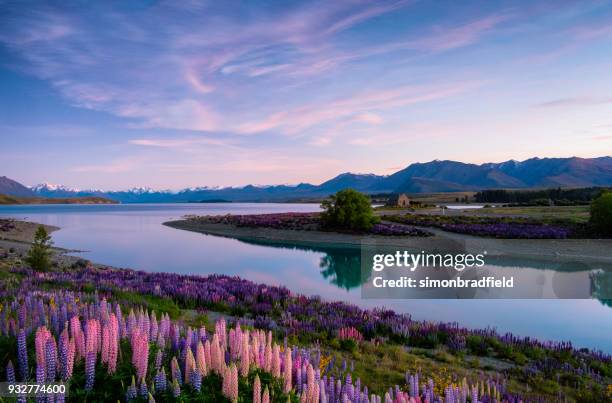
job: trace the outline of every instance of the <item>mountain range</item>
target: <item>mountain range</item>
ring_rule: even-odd
[[[403,169],[390,175],[344,173],[318,185],[309,184],[261,186],[249,185],[242,187],[210,188],[205,187],[191,188],[175,191],[138,188],[122,191],[82,190],[44,184],[28,188],[6,177],[0,177],[0,194],[23,197],[34,196],[55,198],[96,196],[105,197],[125,203],[145,203],[219,201],[282,201],[301,200],[324,197],[345,188],[351,188],[371,194],[382,193],[429,193],[463,191],[474,191],[486,189],[519,189],[559,187],[568,188],[598,186],[612,186],[612,157],[607,156],[596,158],[534,158],[523,161],[512,160],[499,163],[474,164],[445,160],[436,160],[425,163],[414,163]]]

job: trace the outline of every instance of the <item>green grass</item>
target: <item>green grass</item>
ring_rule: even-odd
[[[535,206],[533,207],[498,207],[484,208],[469,212],[467,214],[474,215],[501,216],[530,218],[544,221],[545,222],[561,220],[579,224],[588,222],[590,217],[589,206]]]

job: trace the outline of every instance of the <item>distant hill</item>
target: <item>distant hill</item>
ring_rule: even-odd
[[[32,197],[36,196],[35,192],[21,184],[5,176],[0,176],[0,194],[11,196],[24,197]]]
[[[63,198],[53,198],[31,197],[18,197],[0,194],[0,205],[11,205],[34,204],[116,204],[117,202],[106,198],[96,197],[85,197]]]
[[[393,174],[385,176],[369,174],[343,173],[318,185],[303,183],[293,186],[288,185],[260,186],[250,185],[243,187],[211,188],[202,187],[185,189],[177,192],[167,191],[157,191],[145,188],[139,188],[123,191],[77,190],[60,186],[40,185],[30,189],[37,195],[45,197],[85,197],[92,196],[105,197],[125,203],[146,202],[189,202],[221,199],[236,202],[284,201],[319,199],[349,187],[366,193],[375,194],[396,192],[417,193],[431,193],[465,191],[477,191],[487,189],[525,189],[559,187],[566,188],[602,186],[612,186],[612,157],[588,158],[570,157],[572,158],[533,158],[521,162],[512,160],[499,163],[474,164],[443,160],[436,160],[424,163],[414,163]]]

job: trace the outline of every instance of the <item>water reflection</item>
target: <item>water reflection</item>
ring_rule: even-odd
[[[374,253],[393,253],[397,248],[386,247],[330,246],[309,245],[286,242],[278,242],[249,239],[238,239],[243,243],[260,246],[321,253],[319,265],[321,276],[335,286],[346,290],[350,290],[365,285],[364,289],[368,290],[362,297],[383,299],[388,298],[529,298],[596,299],[606,306],[612,306],[612,263],[579,261],[563,259],[521,258],[509,256],[490,256],[485,267],[479,270],[466,270],[460,273],[449,270],[432,270],[414,277],[419,279],[427,276],[433,279],[452,279],[460,275],[465,279],[475,279],[485,275],[514,276],[519,287],[511,292],[499,293],[488,291],[479,293],[463,290],[436,290],[427,289],[416,292],[412,290],[390,290],[386,289],[368,294],[372,290],[367,287],[372,279],[372,270],[369,264],[362,265],[362,261],[370,261]]]

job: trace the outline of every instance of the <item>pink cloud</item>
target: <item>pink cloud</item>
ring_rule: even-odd
[[[294,135],[314,126],[329,123],[355,116],[367,117],[370,123],[378,120],[377,116],[368,111],[391,109],[454,96],[482,84],[478,82],[463,82],[444,86],[418,87],[409,86],[388,90],[369,91],[333,101],[316,104],[308,104],[295,109],[273,114],[264,119],[244,124],[237,128],[238,132],[248,134],[277,129],[286,134]]]

